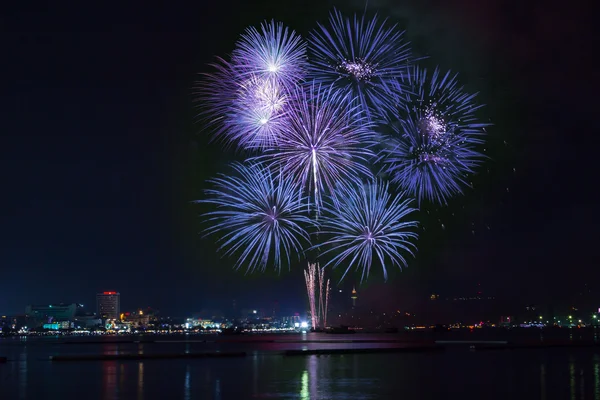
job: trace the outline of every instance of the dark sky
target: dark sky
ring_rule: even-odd
[[[151,6],[96,7],[88,3],[61,8],[14,2],[0,11],[2,68],[0,133],[0,314],[23,312],[26,303],[77,302],[92,305],[96,291],[120,290],[123,308],[152,306],[177,316],[206,308],[227,308],[235,297],[241,307],[262,307],[278,299],[283,308],[303,305],[302,263],[286,273],[247,276],[231,269],[232,261],[218,257],[212,239],[200,239],[198,210],[188,202],[201,197],[206,181],[234,158],[209,141],[195,120],[193,88],[199,72],[207,72],[214,55],[226,55],[244,28],[275,17],[306,35],[316,20],[325,20],[332,3],[245,1],[199,2],[159,9]],[[401,1],[371,1],[368,7],[401,23],[418,54],[430,56],[424,63],[457,70],[469,90],[477,91],[494,126],[489,131],[488,162],[473,181],[476,188],[443,209],[424,214],[418,258],[384,285],[378,275],[360,289],[364,299],[375,304],[413,305],[433,291],[450,294],[472,293],[478,281],[488,292],[512,302],[568,301],[585,282],[600,292],[597,244],[599,222],[595,192],[598,181],[596,104],[598,74],[593,67],[591,13],[570,3],[566,9],[559,2],[453,1]]]

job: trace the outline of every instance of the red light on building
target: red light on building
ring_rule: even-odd
[[[116,295],[116,292],[112,291],[106,291],[102,293],[105,295]]]

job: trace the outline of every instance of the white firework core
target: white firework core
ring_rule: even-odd
[[[351,61],[345,60],[338,65],[338,71],[342,72],[351,76],[360,81],[369,81],[373,77],[375,72],[374,67],[370,64],[360,60]]]
[[[434,106],[430,106],[423,112],[423,116],[419,122],[418,128],[421,134],[421,144],[415,150],[415,155],[419,162],[426,163],[442,163],[448,160],[443,155],[447,148],[450,142],[450,134],[447,128],[447,124],[443,117],[442,113],[438,112]]]

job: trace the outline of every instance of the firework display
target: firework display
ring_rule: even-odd
[[[326,326],[330,284],[324,275],[325,268],[343,268],[343,278],[352,270],[358,270],[364,281],[377,266],[386,280],[391,265],[402,269],[416,252],[417,207],[424,202],[445,205],[449,198],[461,194],[484,159],[481,153],[486,124],[478,122],[479,107],[474,96],[460,86],[455,75],[434,70],[431,74],[417,65],[401,30],[386,20],[356,15],[349,17],[334,9],[327,24],[319,24],[305,42],[300,35],[278,22],[265,22],[259,28],[249,27],[237,42],[229,59],[219,59],[213,66],[213,72],[205,75],[198,92],[205,124],[214,137],[226,145],[244,150],[245,162],[233,164],[233,174],[223,174],[210,182],[213,187],[206,191],[206,198],[197,202],[211,204],[215,209],[204,214],[207,226],[205,233],[216,237],[221,251],[236,258],[235,266],[251,271],[292,266],[304,259],[310,264],[305,274],[313,327]]]
[[[474,104],[475,94],[468,94],[459,86],[456,75],[452,75],[448,72],[443,74],[437,69],[428,76],[427,71],[415,65],[405,81],[409,89],[405,96],[405,105],[397,110],[390,125],[394,133],[382,151],[384,169],[390,175],[391,180],[420,201],[424,199],[433,202],[443,204],[454,195],[462,193],[462,188],[468,185],[467,178],[482,161],[484,157],[478,150],[478,146],[484,143],[484,129],[488,124],[479,123],[474,113],[481,107]]]

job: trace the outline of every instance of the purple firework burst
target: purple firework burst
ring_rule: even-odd
[[[362,271],[362,280],[367,278],[373,263],[379,261],[384,273],[384,279],[387,279],[387,264],[396,265],[401,268],[407,264],[402,253],[412,255],[416,247],[413,242],[418,236],[414,231],[418,223],[408,217],[416,210],[409,206],[413,200],[405,198],[403,194],[392,196],[388,191],[388,184],[372,180],[369,184],[358,186],[342,186],[338,195],[325,202],[324,211],[319,221],[321,237],[326,239],[318,246],[330,247],[320,255],[325,258],[330,252],[336,254],[324,265],[336,267],[343,263],[346,268],[342,278],[354,267]]]
[[[290,88],[297,84],[303,79],[306,68],[306,45],[300,36],[286,27],[280,22],[271,21],[262,23],[260,31],[253,27],[248,28],[237,44],[232,56],[232,61],[239,67],[242,74],[259,77],[260,79],[273,80],[284,87]]]
[[[356,15],[351,19],[343,16],[341,12],[335,10],[330,14],[329,27],[319,24],[319,28],[309,36],[309,46],[310,72],[317,82],[327,85],[334,85],[337,91],[357,101],[369,115],[376,114],[380,115],[394,107],[401,91],[397,81],[405,75],[410,57],[410,50],[407,43],[403,41],[403,33],[394,26],[386,26],[386,21],[380,22],[377,17],[368,20],[364,15],[360,18]]]
[[[288,96],[282,86],[275,80],[262,78],[257,75],[251,75],[244,73],[240,67],[232,63],[219,58],[217,63],[211,65],[216,69],[213,73],[207,74],[198,91],[202,108],[202,116],[207,127],[213,129],[215,138],[219,139],[227,146],[235,146],[245,149],[263,149],[274,145],[286,120],[286,111],[285,106],[288,101]]]
[[[441,74],[438,68],[430,76],[424,69],[414,66],[406,80],[411,93],[406,93],[406,105],[398,109],[391,125],[393,133],[381,153],[384,169],[390,176],[391,180],[420,201],[424,199],[444,205],[450,197],[462,193],[463,187],[468,185],[467,178],[485,158],[478,150],[479,145],[483,144],[486,124],[478,122],[475,113],[481,106],[475,105],[476,94],[465,93],[463,87],[459,86],[456,75]]]
[[[258,159],[263,162],[272,162],[286,174],[293,177],[309,193],[318,207],[322,198],[322,192],[331,193],[336,185],[342,181],[361,182],[363,178],[372,177],[372,173],[366,164],[375,155],[370,148],[374,145],[373,126],[357,106],[346,100],[346,96],[335,90],[318,85],[303,87],[297,87],[289,108],[287,122],[283,128],[281,137],[277,146]]]
[[[258,269],[264,271],[269,262],[279,271],[284,263],[289,266],[292,253],[299,257],[306,245],[310,245],[310,239],[306,229],[314,223],[306,214],[304,197],[300,194],[300,190],[294,180],[256,164],[249,165],[236,163],[232,166],[236,175],[224,175],[212,180],[214,188],[206,191],[207,199],[198,202],[214,204],[218,210],[204,214],[211,225],[205,232],[209,234],[220,234],[220,250],[225,250],[226,255],[239,254],[236,268],[246,265],[249,272]]]

